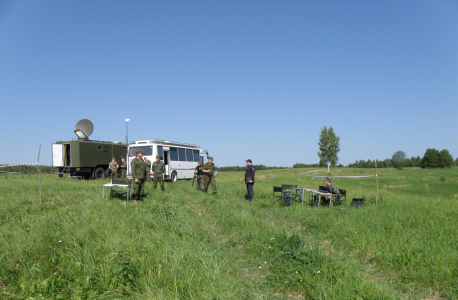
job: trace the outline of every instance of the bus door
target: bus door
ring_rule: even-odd
[[[135,151],[136,151],[135,147],[129,147],[128,150],[128,155],[126,161],[127,165],[126,172],[128,175],[131,175],[131,162],[136,156]]]
[[[170,178],[170,168],[169,163],[170,159],[169,152],[170,150],[168,146],[163,146],[162,148],[163,154],[161,158],[162,158],[165,166],[165,171],[164,178]]]

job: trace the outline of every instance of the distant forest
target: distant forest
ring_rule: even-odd
[[[228,166],[224,167],[217,167],[218,171],[245,171],[247,167],[245,166]],[[287,169],[291,167],[281,167],[273,166],[269,167],[261,164],[259,165],[253,165],[255,168],[255,170],[261,170],[280,169]]]
[[[453,166],[458,166],[458,158],[454,160],[446,148],[440,151],[433,149],[427,149],[423,157],[418,156],[416,157],[407,158],[403,151],[397,151],[391,159],[377,160],[377,168],[395,168],[410,167],[433,168],[449,168]],[[22,166],[0,168],[0,172],[16,172],[29,174],[38,173],[36,165],[26,165]],[[356,161],[345,166],[341,164],[337,165],[337,167],[368,168],[375,168],[375,161],[368,159],[367,161],[363,160]],[[220,171],[245,171],[247,166],[226,166],[217,168]],[[292,166],[292,168],[319,168],[326,167],[317,163],[315,164],[309,164],[297,163]],[[256,170],[287,169],[291,167],[273,166],[267,166],[260,164],[254,166]],[[42,173],[49,173],[58,172],[56,167],[40,165],[39,168]]]
[[[35,165],[25,165],[21,166],[17,166],[11,167],[0,168],[0,172],[9,172],[30,173],[38,173],[37,166]],[[56,167],[40,165],[39,164],[39,168],[42,173],[48,173],[57,172],[57,168]]]
[[[366,161],[363,160],[355,161],[355,163],[351,163],[346,167],[361,168],[375,168],[375,162],[369,159]],[[403,167],[419,167],[421,158],[419,156],[415,157],[412,156],[411,158],[406,158],[403,163]],[[392,159],[386,159],[382,161],[377,160],[377,168],[389,168],[394,167],[392,161]]]

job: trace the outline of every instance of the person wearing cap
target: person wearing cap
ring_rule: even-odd
[[[120,168],[121,170],[121,177],[122,179],[126,179],[126,172],[127,168],[126,167],[126,163],[124,158],[121,158],[121,162],[122,160]]]
[[[205,176],[204,181],[204,192],[207,192],[209,184],[211,184],[213,193],[215,196],[217,193],[217,191],[215,177],[214,173],[216,169],[215,165],[213,163],[213,157],[208,157],[208,162],[204,164],[202,172],[204,172]]]
[[[327,187],[327,191],[333,195],[329,196],[323,196],[321,197],[321,201],[327,204],[329,204],[329,206],[333,206],[336,202],[340,200],[340,194],[339,190],[336,185],[331,183],[331,178],[326,176],[325,181]]]
[[[244,183],[246,184],[250,202],[252,201],[254,196],[253,187],[255,179],[255,169],[253,165],[252,166],[252,161],[251,159],[247,159],[246,162],[247,166],[245,174],[245,179]]]
[[[145,158],[145,170],[146,174],[145,178],[145,182],[150,181],[151,181],[150,175],[151,165],[151,160],[150,162],[146,156]]]
[[[159,181],[161,188],[162,191],[166,191],[165,190],[163,179],[163,174],[165,170],[165,168],[164,163],[159,159],[161,158],[160,155],[156,155],[156,160],[157,161],[153,162],[152,168],[153,176],[153,186],[156,190],[157,186],[157,182]]]
[[[109,164],[109,168],[111,171],[111,178],[117,178],[118,174],[118,170],[119,166],[115,159],[115,157],[112,157],[112,161]]]
[[[146,167],[144,162],[142,158],[143,158],[143,153],[141,150],[137,150],[139,151],[136,151],[136,158],[134,158],[131,162],[131,170],[132,176],[134,180],[133,185],[132,200],[136,200],[141,201],[143,200],[144,192],[144,183],[146,172]]]
[[[199,190],[203,191],[204,189],[204,181],[205,173],[201,170],[203,170],[203,167],[200,161],[198,161],[197,164],[197,166],[194,173],[197,178],[197,190]]]

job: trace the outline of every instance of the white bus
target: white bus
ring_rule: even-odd
[[[163,175],[164,180],[169,180],[173,182],[179,179],[189,179],[193,178],[194,172],[199,160],[203,166],[204,150],[197,145],[165,141],[166,140],[142,140],[129,144],[128,148],[127,171],[127,177],[132,180],[131,167],[131,162],[136,156],[136,151],[141,150],[143,151],[143,158],[147,157],[151,162],[151,166],[156,159],[156,155],[159,155],[165,166],[165,171]],[[154,176],[150,167],[149,175],[150,177]]]

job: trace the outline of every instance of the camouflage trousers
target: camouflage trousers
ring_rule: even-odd
[[[121,173],[121,177],[122,179],[126,179],[127,178],[126,175],[126,170],[122,170]]]
[[[197,177],[197,190],[199,190],[203,191],[204,189],[204,179],[205,175],[199,175],[195,176]]]
[[[163,178],[162,176],[160,177],[153,177],[153,186],[156,190],[157,186],[158,180],[161,186],[161,190],[164,191],[165,191],[164,182],[163,183]]]
[[[132,185],[133,187],[132,196],[132,200],[140,200],[143,198],[144,194],[144,183],[145,183],[144,179],[138,179],[138,183],[134,182],[136,181],[134,180]]]
[[[335,205],[340,199],[339,200],[339,196],[335,195],[333,195],[329,198],[331,199],[327,199],[327,197],[323,196],[321,196],[321,202],[325,205],[329,205],[331,207]]]
[[[116,169],[112,170],[111,171],[111,178],[117,178],[118,176],[118,170]]]
[[[213,193],[216,194],[217,192],[215,176],[211,176],[203,175],[205,176],[204,181],[204,192],[207,192],[209,184],[211,184]]]

